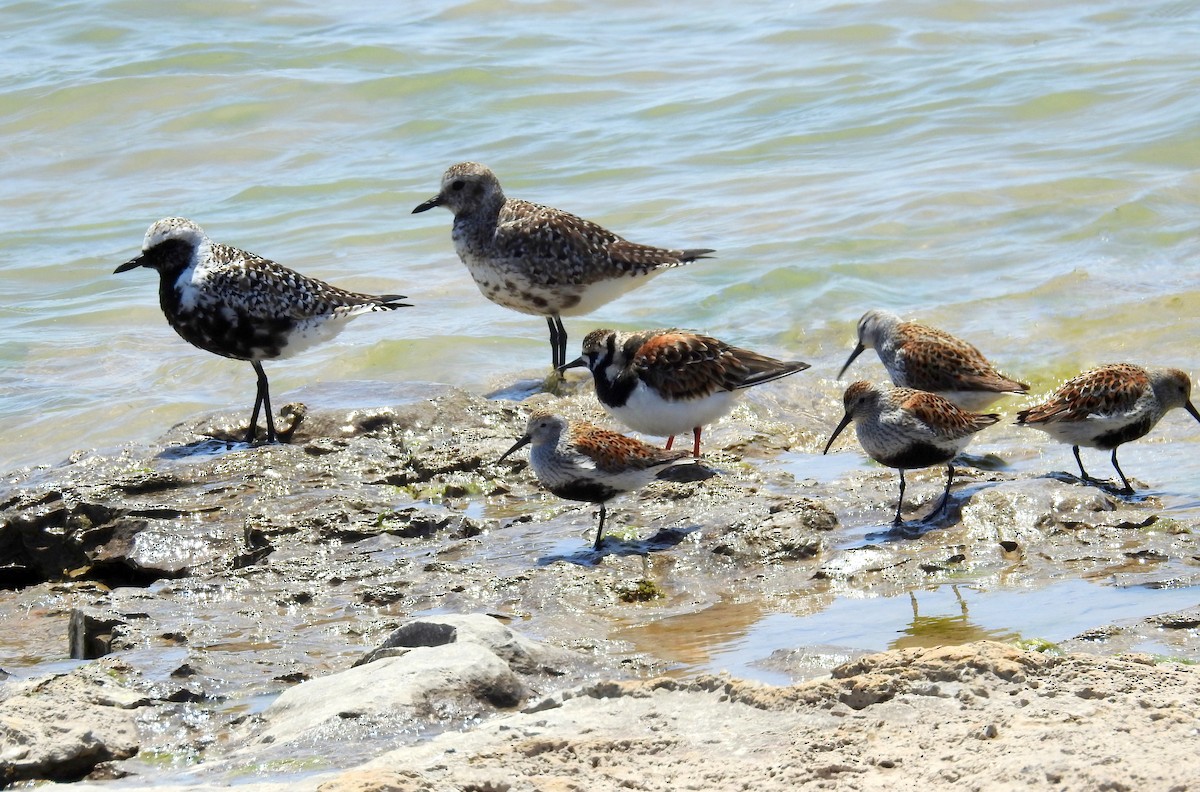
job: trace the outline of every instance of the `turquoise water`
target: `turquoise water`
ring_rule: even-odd
[[[846,353],[854,322],[867,307],[886,307],[967,336],[1011,372],[1044,387],[1087,366],[1112,359],[1174,365],[1199,373],[1200,119],[1195,43],[1200,37],[1200,4],[1087,2],[697,3],[687,8],[643,2],[423,2],[372,7],[342,3],[110,2],[0,4],[0,276],[0,456],[5,466],[58,462],[75,449],[151,441],[170,425],[205,411],[250,408],[253,382],[249,365],[204,354],[176,338],[158,311],[153,273],[112,274],[113,267],[136,254],[148,224],[165,215],[189,215],[213,236],[346,287],[407,293],[415,307],[359,320],[333,343],[267,367],[279,404],[288,391],[318,380],[445,381],[485,390],[543,370],[548,354],[544,323],[484,302],[451,249],[448,212],[410,215],[455,160],[477,159],[497,170],[509,194],[561,206],[647,243],[718,248],[719,257],[670,273],[591,316],[567,321],[573,347],[592,326],[685,326],[814,363],[813,377],[787,385],[836,400],[839,386],[829,380]],[[1195,447],[1200,431],[1180,420],[1167,430]]]

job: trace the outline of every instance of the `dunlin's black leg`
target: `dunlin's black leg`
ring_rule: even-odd
[[[1114,468],[1118,474],[1119,474],[1124,485],[1124,491],[1128,494],[1132,494],[1134,491],[1127,478],[1119,466],[1117,459],[1117,447],[1112,450],[1111,460]]]
[[[948,472],[945,489],[942,499],[934,514],[944,514],[948,506],[949,495],[954,473],[953,465],[948,463]]]
[[[606,514],[606,508],[604,503],[599,503],[599,523],[594,545],[595,550],[599,549],[602,541]]]
[[[906,483],[903,469],[899,470],[900,485],[899,496],[895,516],[893,522],[893,527],[900,525],[901,521],[901,513]]]
[[[1080,454],[1080,449],[1078,445],[1072,446],[1073,453],[1077,461],[1081,474],[1081,478],[1086,482],[1090,482],[1094,480],[1087,474],[1082,462]]]

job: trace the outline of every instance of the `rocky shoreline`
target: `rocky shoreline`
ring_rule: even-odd
[[[870,654],[799,646],[762,661],[792,684],[780,686],[681,670],[669,653],[630,639],[630,629],[704,613],[722,603],[745,604],[756,618],[772,606],[812,613],[845,596],[889,596],[941,584],[1037,586],[1068,578],[1158,589],[1194,587],[1200,567],[1193,525],[1163,513],[1153,499],[1128,499],[1060,477],[1017,478],[983,457],[962,470],[948,518],[895,533],[860,527],[886,523],[895,493],[892,471],[861,465],[816,477],[788,457],[820,465],[821,434],[804,427],[830,424],[837,401],[799,388],[743,407],[705,436],[710,461],[722,475],[704,483],[659,483],[613,504],[608,543],[591,551],[592,509],[542,495],[521,457],[494,462],[521,432],[528,406],[550,400],[570,417],[600,417],[578,379],[562,395],[493,400],[439,385],[398,387],[388,407],[303,410],[290,445],[238,448],[237,414],[176,426],[155,448],[79,454],[61,466],[12,472],[0,493],[0,612],[11,656],[45,672],[0,679],[0,783],[86,779],[115,788],[375,789],[772,788],[951,788],[1188,788],[1200,774],[1195,711],[1200,684],[1200,608],[1183,608],[1132,623],[1099,623],[1049,652],[979,641]],[[906,512],[924,514],[940,494],[940,471],[914,476]],[[1167,657],[1113,656],[1149,643]],[[812,417],[797,426],[780,415]]]

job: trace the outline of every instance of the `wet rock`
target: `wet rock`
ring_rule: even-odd
[[[323,783],[317,788],[317,792],[424,792],[435,788],[431,782],[417,773],[410,771],[369,770],[357,769],[342,774],[332,780]]]
[[[263,725],[255,739],[258,744],[277,744],[343,733],[349,728],[366,731],[383,727],[411,731],[428,722],[458,721],[500,709],[516,708],[530,693],[520,675],[558,675],[567,664],[579,665],[579,660],[569,652],[524,638],[493,617],[480,614],[432,616],[402,625],[347,671],[306,681],[282,693],[262,715]]]
[[[344,733],[343,723],[356,720],[356,729],[411,729],[415,720],[432,718],[444,721],[458,721],[497,708],[513,708],[526,696],[526,689],[507,663],[480,643],[458,642],[439,646],[411,648],[401,655],[385,657],[346,671],[301,683],[283,692],[263,714],[264,727],[254,742],[271,744],[288,743],[302,738],[312,740]]]
[[[42,779],[71,782],[85,776],[100,763],[135,756],[140,746],[133,709],[147,703],[144,697],[119,685],[106,670],[96,667],[86,667],[70,673],[47,678],[8,683],[0,692],[0,780]]]
[[[71,659],[96,659],[109,653],[112,647],[114,629],[126,624],[121,618],[99,618],[76,608],[71,611],[68,629],[68,642]]]
[[[512,630],[495,618],[481,614],[449,615],[426,618],[410,622],[397,629],[378,647],[354,663],[358,666],[388,656],[391,649],[441,646],[459,642],[474,643],[484,646],[519,673],[530,674],[549,670],[557,672],[557,668],[577,662],[572,654],[558,648],[533,641]]]
[[[820,555],[824,548],[824,535],[838,526],[837,518],[827,506],[810,499],[795,499],[771,504],[763,515],[752,509],[714,540],[711,552],[745,562],[755,562],[785,560],[806,560]]]
[[[198,535],[186,540],[179,536],[179,519],[193,515],[191,510],[170,506],[131,507],[121,499],[128,487],[117,481],[111,502],[81,499],[82,491],[65,491],[50,499],[28,505],[19,503],[4,512],[0,520],[0,564],[22,571],[23,581],[90,578],[112,585],[146,585],[156,580],[181,576],[193,565],[208,562],[227,548],[219,535]],[[157,488],[134,488],[138,493],[159,492]]]

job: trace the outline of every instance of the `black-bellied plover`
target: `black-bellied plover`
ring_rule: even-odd
[[[538,408],[530,415],[525,434],[497,460],[501,461],[523,446],[531,444],[530,463],[541,485],[559,498],[599,504],[599,523],[593,547],[598,550],[602,542],[606,513],[606,502],[618,495],[636,490],[650,483],[674,466],[682,464],[693,465],[689,452],[664,450],[614,431],[603,429],[582,421],[571,421],[544,408]],[[708,477],[713,473],[705,468],[697,468],[703,475],[691,476],[690,480]]]
[[[583,341],[581,357],[563,367],[587,366],[593,375],[597,397],[607,412],[630,428],[645,434],[668,437],[666,448],[671,449],[675,434],[691,431],[694,439],[693,454],[699,457],[702,428],[727,414],[734,407],[739,391],[807,369],[809,364],[797,361],[783,361],[730,345],[715,338],[676,329],[654,330],[626,333],[600,328],[589,333]]]
[[[827,453],[837,437],[852,420],[859,442],[869,456],[883,465],[898,469],[900,480],[900,491],[893,525],[900,525],[905,485],[904,470],[947,464],[947,476],[944,494],[933,514],[943,512],[947,506],[954,473],[952,461],[968,444],[975,433],[999,421],[998,414],[981,414],[965,411],[944,397],[929,392],[859,381],[847,387],[843,397],[845,414],[826,444],[823,453]]]
[[[1190,400],[1191,384],[1189,376],[1181,370],[1172,368],[1144,368],[1131,363],[1105,365],[1083,373],[1067,381],[1042,402],[1022,410],[1016,415],[1018,424],[1042,430],[1061,442],[1070,444],[1084,482],[1099,483],[1086,473],[1080,455],[1080,445],[1111,451],[1111,463],[1123,482],[1125,492],[1132,494],[1133,488],[1117,462],[1117,450],[1121,444],[1143,437],[1173,408],[1182,407],[1200,422],[1200,414]]]
[[[209,240],[197,223],[177,216],[152,223],[145,236],[141,255],[117,267],[115,274],[143,266],[158,271],[160,278],[160,305],[169,323],[183,339],[200,348],[225,357],[250,361],[257,375],[257,392],[247,434],[247,443],[254,443],[259,410],[264,407],[268,442],[277,442],[263,360],[289,357],[340,332],[348,319],[369,312],[405,307],[404,295],[370,295],[347,291],[303,275],[258,255]]]
[[[895,314],[881,310],[872,310],[863,315],[857,326],[857,345],[838,375],[838,380],[855,359],[867,348],[874,348],[893,382],[897,386],[938,393],[969,412],[983,410],[1006,393],[1024,394],[1029,390],[1027,385],[1000,374],[974,346],[942,330],[913,322],[905,321]]]
[[[550,207],[506,197],[494,172],[474,161],[452,165],[443,175],[439,194],[415,207],[414,214],[442,205],[454,213],[452,237],[457,252],[486,299],[519,312],[547,317],[554,368],[566,363],[567,334],[560,317],[587,314],[665,270],[705,257],[712,249],[666,249],[633,243],[594,223]]]

